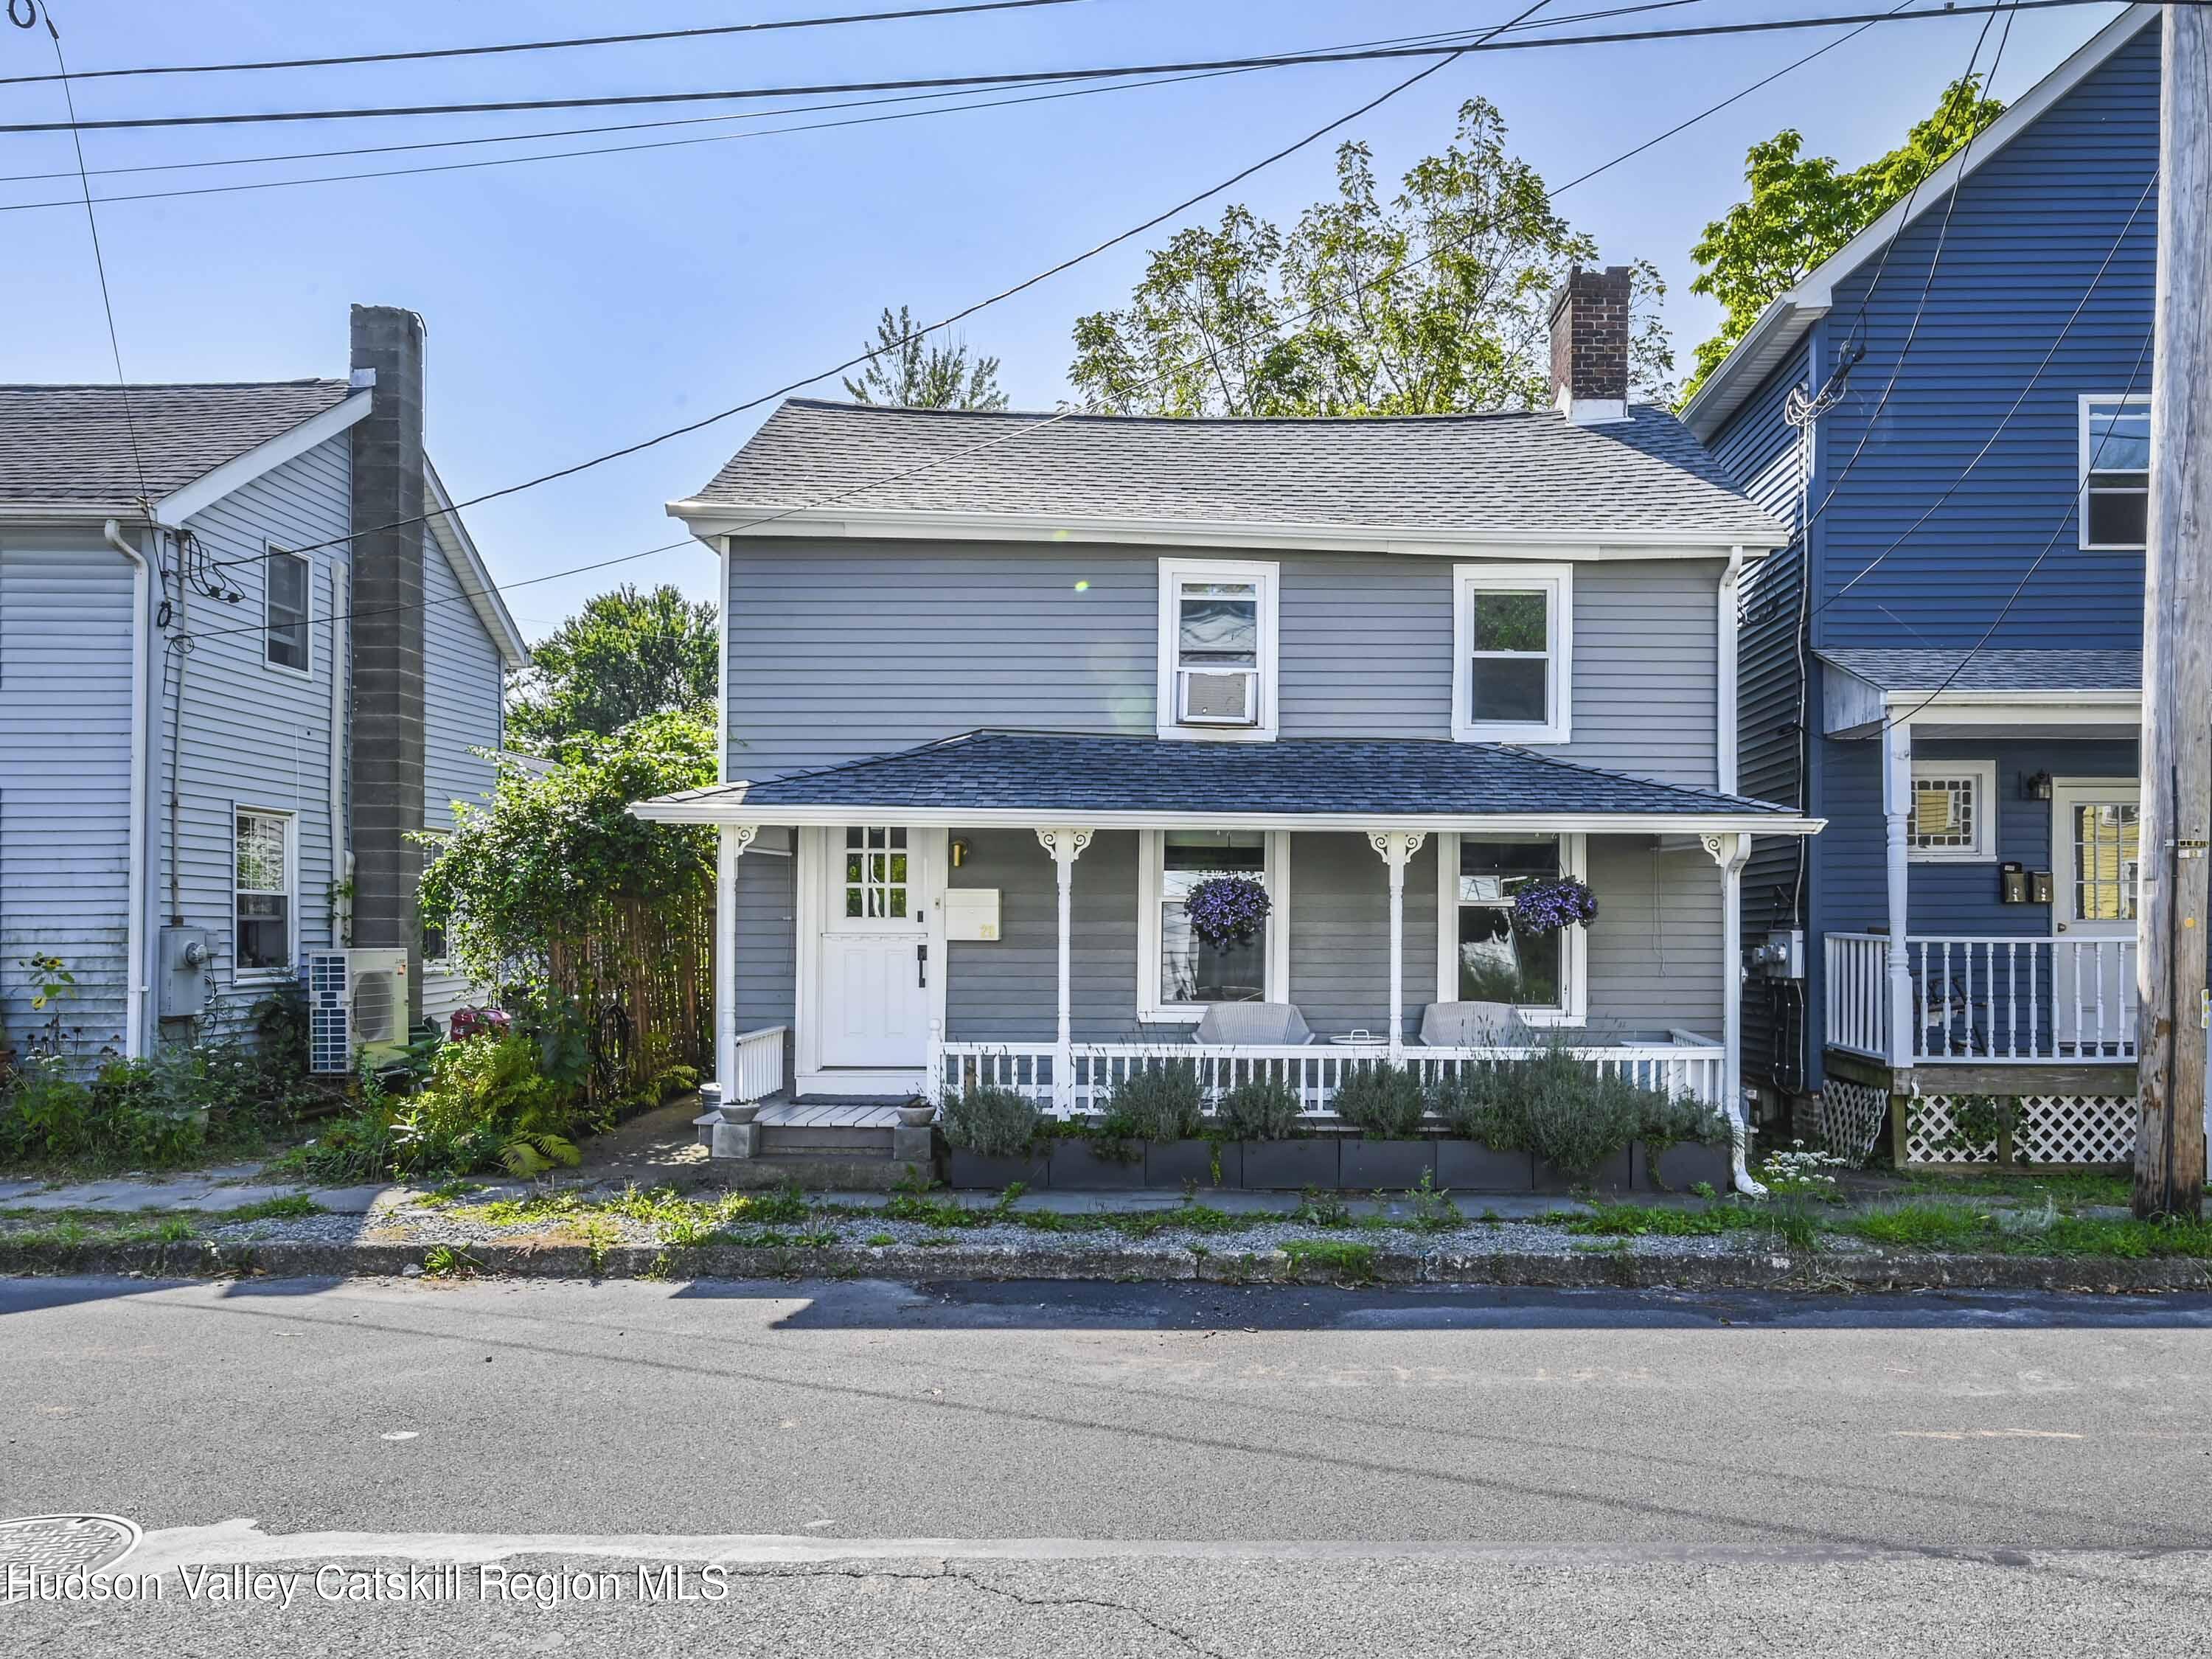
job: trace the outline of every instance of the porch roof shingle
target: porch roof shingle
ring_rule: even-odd
[[[1822,649],[1815,654],[1881,690],[1910,693],[1942,690],[1968,692],[2021,692],[2140,690],[2142,682],[2142,653],[2130,650],[2061,648],[1980,650],[1919,648],[1846,647]]]
[[[1499,745],[1425,739],[1292,738],[1261,743],[1188,741],[1072,732],[981,730],[890,754],[751,783],[717,786],[662,798],[668,804],[740,799],[748,807],[836,808],[890,812],[915,809],[1033,811],[1073,814],[1322,814],[1357,818],[1553,813],[1572,816],[1794,817],[1790,807],[1612,772]]]

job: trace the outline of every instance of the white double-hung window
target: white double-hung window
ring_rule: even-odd
[[[2087,396],[2081,399],[2079,475],[2080,504],[2080,546],[2083,549],[2135,550],[2147,546],[2150,451],[2150,408],[2147,396]]]
[[[241,975],[279,975],[289,970],[294,959],[296,903],[295,817],[287,813],[240,807],[234,814],[234,973]]]
[[[1569,564],[1462,564],[1455,568],[1455,642],[1453,735],[1456,740],[1528,744],[1565,743],[1571,736],[1573,567]]]
[[[1188,738],[1267,739],[1277,734],[1278,567],[1273,562],[1165,560],[1159,564],[1158,736]]]
[[[305,672],[310,669],[309,598],[310,561],[303,556],[270,546],[264,554],[264,659],[270,665]]]

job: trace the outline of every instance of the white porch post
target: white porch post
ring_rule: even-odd
[[[1913,1063],[1915,1024],[1908,948],[1908,888],[1907,827],[1911,802],[1912,743],[1911,722],[1899,721],[1887,726],[1884,732],[1882,797],[1887,830],[1886,874],[1888,940],[1887,956],[1888,1063],[1893,1071],[1904,1071]]]
[[[736,920],[735,884],[739,860],[757,836],[759,825],[725,823],[718,827],[715,929],[713,963],[714,1035],[714,1074],[721,1103],[733,1104],[737,1082],[737,1023],[734,971]]]
[[[1741,1006],[1743,998],[1741,876],[1751,850],[1752,836],[1738,833],[1703,836],[1702,844],[1721,869],[1723,916],[1723,1107],[1735,1133],[1732,1163],[1736,1189],[1752,1196],[1764,1195],[1765,1188],[1749,1175],[1747,1161],[1749,1133],[1744,1108],[1741,1066]]]
[[[1054,859],[1057,890],[1057,1025],[1054,1065],[1054,1098],[1056,1109],[1065,1113],[1074,1104],[1072,1050],[1072,890],[1073,863],[1094,837],[1092,830],[1061,827],[1035,830],[1040,843]]]
[[[1370,831],[1370,843],[1387,861],[1389,891],[1389,1056],[1394,1064],[1399,1061],[1403,1053],[1403,909],[1406,866],[1412,855],[1425,843],[1426,832]]]

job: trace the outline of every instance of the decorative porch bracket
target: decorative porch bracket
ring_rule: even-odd
[[[1425,843],[1425,831],[1379,830],[1369,832],[1370,845],[1387,861],[1389,890],[1389,1052],[1394,1065],[1402,1058],[1404,993],[1403,975],[1403,910],[1406,866],[1412,857]]]
[[[738,1074],[734,956],[736,932],[736,879],[739,860],[757,838],[761,826],[752,823],[718,825],[714,950],[713,955],[714,1019],[714,1074],[721,1102],[730,1104]]]
[[[1743,1105],[1741,1072],[1741,1012],[1743,998],[1741,876],[1751,851],[1752,836],[1740,833],[1702,835],[1701,844],[1721,870],[1723,887],[1723,1103],[1733,1131],[1732,1176],[1737,1190],[1749,1196],[1764,1196],[1766,1189],[1751,1176],[1747,1167],[1748,1129]]]
[[[1095,836],[1092,829],[1067,827],[1039,828],[1034,830],[1040,843],[1054,860],[1057,892],[1057,1022],[1054,1069],[1054,1096],[1056,1107],[1065,1114],[1073,1104],[1072,1040],[1072,892],[1073,864]]]

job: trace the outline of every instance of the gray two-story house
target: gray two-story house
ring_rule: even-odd
[[[526,646],[423,448],[423,327],[412,312],[356,307],[348,375],[270,383],[0,386],[0,1023],[22,1044],[58,1013],[66,1054],[88,1060],[245,1030],[252,1008],[315,953],[373,946],[405,961],[407,1016],[436,1020],[471,991],[425,950],[415,909],[425,833],[452,827],[452,805],[491,788],[506,677],[526,662]],[[34,1008],[38,988],[62,973],[72,982],[57,1002]]]
[[[1434,1006],[1510,1006],[1518,1025],[1565,1029],[1602,1063],[1735,1109],[1739,876],[1754,836],[1806,835],[1814,821],[1735,793],[1736,586],[1787,532],[1741,493],[1670,415],[1627,403],[1626,270],[1577,273],[1555,309],[1556,410],[1473,416],[1327,420],[1164,420],[785,403],[702,491],[671,507],[722,560],[725,623],[723,784],[641,805],[641,816],[721,831],[718,1071],[732,1099],[930,1096],[961,1077],[1009,1083],[1067,1113],[1088,1108],[1124,1066],[1166,1048],[1230,1068],[1257,1060],[1289,1070],[1316,1112],[1347,1060],[1386,1054],[1412,1066],[1476,1048],[1443,1042]],[[1194,883],[1230,872],[1264,884],[1269,913],[1246,943],[1208,944],[1184,908]],[[1565,876],[1585,881],[1601,907],[1591,925],[1529,933],[1511,915],[1522,885]],[[1284,1010],[1273,1042],[1221,1041],[1269,1024],[1222,1018],[1237,1003]]]

